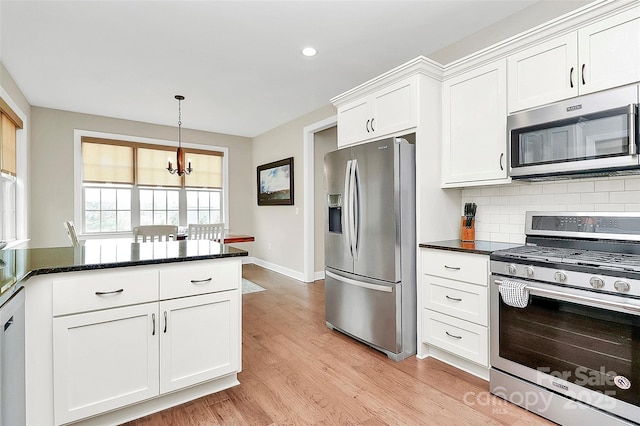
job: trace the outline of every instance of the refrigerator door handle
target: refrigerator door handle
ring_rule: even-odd
[[[353,250],[350,229],[350,180],[352,160],[348,160],[345,169],[345,178],[343,210],[343,225],[344,227],[343,231],[344,235],[345,243],[349,249],[349,253],[351,258],[353,258]]]
[[[354,195],[353,198],[352,225],[353,223],[352,238],[354,249],[354,259],[357,260],[359,255],[360,227],[360,198],[361,194],[360,189],[361,189],[359,167],[357,160],[353,159],[353,177],[352,190]]]
[[[379,291],[390,293],[394,290],[392,287],[368,283],[341,276],[338,275],[329,271],[325,271],[326,275],[336,280],[352,285],[369,289]]]
[[[347,202],[349,206],[349,222],[348,229],[350,245],[350,250],[353,260],[357,259],[356,246],[356,231],[355,227],[357,211],[355,203],[356,200],[355,195],[356,186],[355,185],[355,174],[357,166],[357,160],[350,160],[349,181],[349,189]]]

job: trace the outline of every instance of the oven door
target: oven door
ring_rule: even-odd
[[[500,296],[498,288],[504,277],[491,275],[491,349],[490,354],[492,367],[552,391],[627,419],[637,421],[640,409],[640,300],[523,280],[529,291],[529,304],[524,308],[509,307]]]

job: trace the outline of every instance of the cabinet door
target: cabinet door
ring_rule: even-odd
[[[640,81],[640,6],[581,29],[578,33],[580,68],[580,93],[584,94]]]
[[[577,54],[577,36],[574,32],[540,44],[512,55],[508,57],[507,63],[508,71],[507,81],[508,87],[508,107],[509,113],[573,97],[578,95],[579,75]]]
[[[375,137],[388,135],[392,133],[414,127],[417,123],[417,85],[415,78],[411,78],[392,85],[376,93],[372,97],[371,102],[373,110],[373,117],[370,127]]]
[[[54,318],[53,323],[54,393],[55,424],[70,422],[114,409],[158,395],[158,362],[159,358],[157,308],[158,302]]]
[[[400,131],[417,126],[418,104],[418,90],[417,77],[412,77],[388,86],[368,96],[338,108],[338,147],[350,145],[381,138]]]
[[[229,291],[170,300],[160,302],[160,332],[161,336],[160,349],[160,392],[164,393],[238,371],[240,367],[240,314],[238,290]]]
[[[363,98],[346,105],[338,109],[338,147],[341,147],[356,143],[360,141],[365,140],[371,137],[371,133],[370,124],[372,116],[370,105],[367,101],[367,98]]]
[[[507,178],[506,149],[507,145],[506,128],[506,97],[505,60],[501,60],[455,77],[444,83],[443,104],[443,186],[463,186],[469,183],[483,183],[487,181]]]

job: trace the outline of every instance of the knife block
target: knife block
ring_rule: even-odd
[[[460,240],[463,242],[471,242],[475,241],[475,217],[471,221],[471,226],[469,227],[466,226],[466,217],[462,216],[461,219],[461,225]]]

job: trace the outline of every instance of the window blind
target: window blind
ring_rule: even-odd
[[[145,148],[139,147],[137,150],[137,185],[162,186],[178,187],[182,186],[182,179],[176,174],[171,174],[167,171],[168,161],[171,161],[176,167],[175,149],[169,150],[150,148]]]
[[[191,160],[191,166],[194,171],[189,175],[185,175],[185,186],[195,188],[222,188],[222,153],[205,154],[192,152],[185,150],[185,160],[187,164]]]
[[[1,117],[1,121],[0,125],[1,129],[0,134],[1,134],[0,147],[0,168],[2,172],[16,176],[16,126],[12,120],[8,116],[3,113],[0,113]]]
[[[89,142],[82,141],[83,181],[97,183],[109,183],[134,184],[134,151],[133,147],[120,145]]]
[[[193,171],[191,175],[185,175],[184,179],[176,174],[170,174],[166,169],[169,161],[176,167],[176,148],[172,147],[90,137],[82,137],[83,182],[92,183],[111,183],[132,184],[143,186],[182,187],[222,189],[222,176],[223,152],[194,149],[184,149],[185,155],[185,168],[190,160]]]

